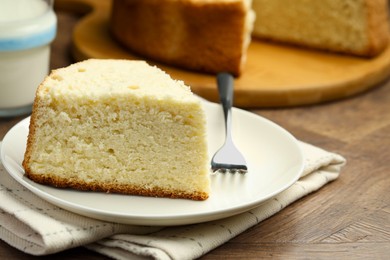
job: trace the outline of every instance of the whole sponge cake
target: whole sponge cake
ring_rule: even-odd
[[[173,80],[164,72],[141,61],[90,59],[52,72],[39,87],[36,94],[30,125],[27,147],[23,163],[26,176],[36,182],[59,187],[67,187],[75,189],[121,193],[137,195],[204,200],[209,196],[210,188],[205,114],[200,101],[183,82]]]
[[[123,45],[139,55],[161,62],[197,71],[206,72],[214,74],[223,71],[229,72],[237,76],[242,72],[246,59],[246,54],[250,39],[255,17],[250,8],[252,0],[222,0],[218,1],[202,0],[113,0],[110,22],[110,29],[114,37]]]
[[[251,40],[269,40],[282,43],[292,44],[302,47],[364,57],[375,57],[384,51],[389,44],[389,11],[388,0],[247,0],[113,0],[109,28],[114,38],[122,45],[133,53],[149,59],[182,68],[215,74],[222,71],[226,71],[238,76],[242,75],[245,70],[248,46]]]

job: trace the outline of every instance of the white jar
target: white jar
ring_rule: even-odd
[[[56,34],[57,20],[53,8],[53,0],[0,0],[0,116],[14,116],[24,114],[31,112],[36,90],[39,85],[48,73],[50,64],[50,45]]]

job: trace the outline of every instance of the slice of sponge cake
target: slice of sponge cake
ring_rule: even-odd
[[[82,190],[102,191],[138,195],[203,200],[209,197],[209,173],[205,115],[200,101],[183,82],[173,80],[164,72],[141,61],[90,59],[52,72],[38,88],[31,118],[28,142],[23,165],[27,177],[39,183]]]

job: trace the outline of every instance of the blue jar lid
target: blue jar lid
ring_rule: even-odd
[[[41,11],[34,16],[30,17],[23,17],[20,19],[16,19],[12,17],[9,19],[0,19],[0,52],[5,51],[14,51],[32,48],[48,44],[55,38],[57,29],[57,18],[51,6],[42,0],[30,0],[29,4],[38,3],[41,5],[46,4]],[[18,0],[12,0],[14,4]]]

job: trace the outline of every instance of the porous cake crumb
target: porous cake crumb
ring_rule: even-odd
[[[26,176],[36,182],[58,187],[149,196],[203,200],[208,198],[210,190],[205,114],[200,101],[183,82],[173,80],[165,72],[142,61],[90,59],[52,72],[39,87],[36,94],[30,125],[27,147],[23,163]]]

